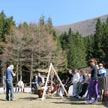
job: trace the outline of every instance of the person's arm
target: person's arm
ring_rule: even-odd
[[[17,84],[19,87],[20,83],[20,82],[18,82]]]
[[[71,80],[67,83],[71,83],[73,81],[73,77],[71,77]]]
[[[81,83],[80,81],[79,84],[82,84],[85,80],[84,78]]]
[[[77,83],[79,83],[80,79],[80,74],[77,74]]]
[[[13,77],[17,75],[15,73],[11,74],[13,75]]]
[[[93,69],[91,68],[88,72],[88,74],[92,74],[91,73]]]
[[[86,82],[90,82],[90,76],[89,75],[85,76],[89,78],[86,80]]]
[[[103,73],[103,77],[106,77],[106,73]]]
[[[11,73],[13,77],[17,75],[13,72],[13,71],[12,69],[11,72]]]
[[[69,80],[69,76],[68,79],[67,79],[65,84],[63,85],[66,85]]]
[[[85,75],[83,75],[83,80],[80,82],[78,83],[81,84],[85,81]]]
[[[80,82],[78,83],[81,84],[86,80],[84,79]]]
[[[41,82],[42,84],[42,77],[40,77]]]

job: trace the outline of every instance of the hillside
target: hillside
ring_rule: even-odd
[[[105,16],[102,16],[95,18],[87,20],[72,24],[66,25],[56,26],[54,27],[58,35],[59,35],[64,32],[66,31],[67,33],[70,27],[73,31],[74,32],[80,31],[78,32],[84,37],[89,35],[93,35],[95,31],[95,26],[98,18],[100,18],[102,22],[105,22],[108,16],[108,15],[103,15]]]

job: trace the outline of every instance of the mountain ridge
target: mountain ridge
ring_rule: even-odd
[[[101,16],[95,18],[89,19],[75,23],[71,24],[56,26],[54,26],[54,28],[59,36],[64,32],[66,31],[67,33],[70,27],[71,28],[73,32],[77,32],[77,31],[84,37],[90,35],[94,35],[95,31],[95,27],[97,22],[97,20],[99,17],[102,22],[106,22],[107,17],[108,19],[108,14]]]

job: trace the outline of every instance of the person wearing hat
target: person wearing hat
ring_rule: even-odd
[[[99,77],[106,77],[106,70],[101,62],[100,64],[99,62],[98,68],[99,66],[99,74],[98,72]]]

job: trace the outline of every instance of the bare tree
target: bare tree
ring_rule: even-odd
[[[12,28],[13,34],[12,32],[11,36],[6,36],[6,41],[7,43],[5,48],[7,49],[3,52],[7,54],[7,61],[10,62],[10,61],[16,64],[16,69],[22,64],[26,65],[28,67],[30,71],[30,84],[31,84],[33,77],[33,75],[37,68],[41,68],[43,69],[48,68],[49,64],[52,62],[58,70],[59,69],[65,64],[65,60],[66,60],[64,55],[62,51],[58,46],[58,40],[53,38],[55,37],[53,35],[51,32],[51,30],[52,28],[49,29],[50,26],[46,23],[46,24],[44,23],[40,24],[40,23],[37,25],[33,23],[30,23],[29,25],[25,27],[26,26],[22,24],[21,23],[20,28]],[[22,78],[22,68],[20,71],[20,78]],[[18,80],[19,72],[18,74],[17,72],[17,82]]]

